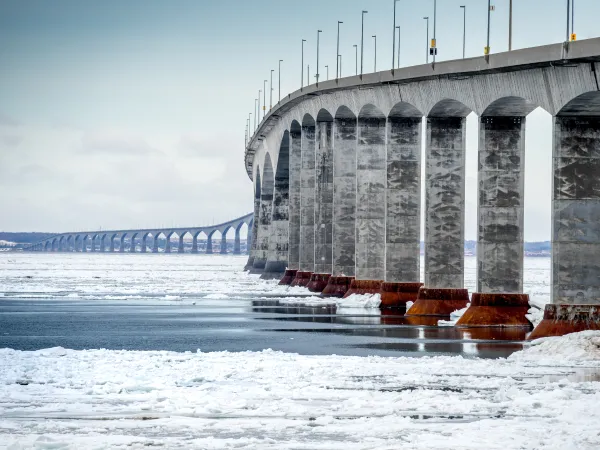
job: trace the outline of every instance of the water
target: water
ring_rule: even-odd
[[[303,354],[375,355],[388,356],[438,354],[459,354],[469,357],[502,357],[520,349],[527,333],[523,330],[457,329],[453,327],[438,327],[429,319],[415,322],[394,313],[382,313],[376,309],[341,309],[318,299],[303,288],[278,287],[275,281],[265,281],[241,271],[247,256],[196,255],[60,254],[39,253],[35,254],[0,254],[0,347],[28,350],[59,346],[74,349],[98,348],[136,350],[209,351],[259,351],[267,348]],[[526,258],[525,291],[540,303],[549,301],[550,260],[546,258]],[[466,257],[466,285],[472,292],[475,282],[475,257]],[[310,305],[296,304],[306,300]]]

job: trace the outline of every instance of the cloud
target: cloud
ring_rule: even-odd
[[[23,137],[22,136],[14,135],[5,135],[1,137],[0,138],[0,142],[6,146],[7,147],[16,147],[23,141]]]
[[[1,112],[0,113],[0,126],[17,126],[21,125],[21,123],[12,117]]]
[[[138,156],[161,155],[164,153],[150,145],[142,138],[132,135],[120,133],[108,132],[103,133],[85,133],[81,140],[81,144],[80,153],[88,154],[97,154],[123,156]]]
[[[191,134],[187,134],[182,136],[177,146],[178,154],[179,156],[188,157],[198,157],[211,156],[214,149],[219,147],[196,135]]]

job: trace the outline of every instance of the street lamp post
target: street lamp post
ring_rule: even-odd
[[[433,56],[433,63],[435,64],[436,57],[437,51],[436,30],[437,7],[437,0],[434,0],[434,10],[433,31],[433,38],[431,48],[431,52]]]
[[[264,81],[263,100],[263,120],[266,114],[266,85],[268,81],[268,80],[265,79]]]
[[[272,96],[273,88],[272,84],[273,80],[273,75],[274,69],[271,69],[270,74],[270,111],[272,108]]]
[[[425,17],[422,19],[426,20],[427,24],[426,47],[426,63],[428,63],[429,49],[429,17]]]
[[[377,69],[377,36],[375,35],[371,36],[374,38],[374,72],[377,72],[376,67]]]
[[[317,61],[316,78],[316,82],[318,86],[319,76],[319,37],[322,30],[318,30],[317,33]]]
[[[398,31],[398,40],[397,59],[397,67],[400,68],[400,47],[401,41],[400,30],[400,26],[396,26],[396,28]]]
[[[510,0],[509,3],[509,41],[508,46],[509,46],[508,50],[511,51],[512,49],[512,32],[513,12],[513,0]]]
[[[282,101],[281,100],[281,62],[283,62],[283,60],[279,60],[279,64],[278,79],[279,94],[278,95],[278,102]]]
[[[466,34],[466,7],[467,6],[463,5],[459,7],[463,9],[463,55],[463,59],[465,58],[465,54]]]
[[[396,26],[396,3],[400,0],[394,0],[393,17],[393,35],[394,33],[393,40],[393,52],[392,50],[393,56],[392,71],[394,70],[395,64],[395,57],[396,53],[395,48],[395,34],[397,27],[398,29],[400,28]],[[399,55],[399,43],[398,45],[398,53]],[[398,60],[399,60],[399,56],[398,55]],[[398,67],[399,65],[399,61],[398,62]]]
[[[340,79],[342,76],[342,56],[341,54],[337,56],[339,56],[339,65]]]
[[[255,109],[254,126],[255,132],[257,128],[257,120],[259,107],[258,104],[260,96],[260,89],[259,92],[258,99],[255,99]]]
[[[327,81],[328,81],[329,75],[328,69],[328,65],[325,65],[327,77]]]
[[[310,83],[310,66],[308,63],[307,68],[307,74],[308,86]]]
[[[340,24],[344,24],[343,23],[342,21],[338,21],[337,32],[337,43],[336,64],[336,79],[340,77],[341,77],[341,71],[339,61],[340,56],[339,47],[339,46]]]
[[[490,32],[491,12],[491,0],[488,0],[488,9],[487,30],[487,45],[485,51],[485,56],[489,55],[490,51]]]
[[[304,42],[306,42],[306,40],[304,39],[302,39],[302,48],[301,67],[301,90],[303,87],[303,82],[304,64],[303,62],[304,58]]]
[[[355,75],[358,75],[358,56],[357,45],[353,45],[353,46],[355,49]]]
[[[364,51],[364,15],[369,12],[364,10],[362,11],[361,40],[361,70],[360,74],[362,78],[363,71]]]

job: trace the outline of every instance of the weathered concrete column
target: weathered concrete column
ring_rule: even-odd
[[[285,132],[280,147],[277,166],[275,171],[271,220],[269,238],[269,244],[265,269],[262,278],[281,278],[285,271],[288,263],[289,213],[289,133]]]
[[[478,179],[479,187],[478,210],[477,277],[477,293],[523,293],[524,219],[524,168],[525,146],[525,117],[493,117],[485,116],[480,118]]]
[[[249,256],[251,253],[251,249],[254,241],[253,236],[253,225],[252,223],[252,227],[248,227],[248,233],[246,243],[246,252]]]
[[[198,241],[197,243],[198,234],[195,234],[193,237],[192,248],[192,252],[193,254],[197,254],[198,252]]]
[[[448,288],[461,289],[464,284],[464,217],[465,195],[465,135],[466,117],[427,117],[426,138],[425,223],[425,286],[429,288]]]
[[[211,254],[213,253],[212,240],[212,233],[207,237],[206,254]]]
[[[148,237],[147,235],[142,237],[141,246],[141,253],[146,253],[147,251],[147,237]]]
[[[92,237],[90,240],[91,246],[90,252],[91,250],[91,252],[95,252],[96,250],[95,245],[95,241],[96,241],[95,237]]]
[[[171,253],[171,237],[172,236],[168,235],[166,237],[165,249],[165,253]]]
[[[233,254],[238,255],[242,254],[241,253],[241,248],[240,231],[239,227],[235,229],[235,236]]]
[[[355,273],[356,194],[357,133],[357,120],[350,110],[346,109],[346,113],[338,114],[335,119],[333,151],[334,170],[333,177],[334,189],[332,242],[333,246],[332,276],[337,277],[353,277]]]
[[[227,237],[225,232],[223,232],[221,237],[220,250],[220,254],[227,254]]]
[[[152,253],[158,253],[158,235],[154,235],[153,238],[153,244]]]
[[[110,243],[109,250],[111,253],[114,252],[115,248],[114,239],[115,236],[111,236],[110,239]]]
[[[81,242],[82,247],[81,248],[81,252],[87,252],[87,248],[86,237],[82,237]]]
[[[256,270],[264,271],[266,265],[268,253],[271,223],[272,217],[273,191],[265,188],[264,186],[267,176],[265,175],[261,192],[259,219],[257,239],[257,251],[253,267]]]
[[[315,160],[315,224],[314,229],[315,251],[315,259],[314,270],[315,274],[332,274],[332,238],[333,216],[333,118],[328,114],[322,112],[317,119],[316,131]]]
[[[301,153],[301,133],[299,125],[295,123],[296,127],[292,126],[290,133],[289,177],[289,222],[288,267],[293,270],[298,270],[300,258],[300,221],[301,211],[300,207],[301,197],[301,172],[302,168]]]
[[[125,235],[122,235],[120,238],[119,248],[119,252],[122,253],[126,252],[125,251]]]
[[[258,228],[260,209],[260,187],[258,178],[255,183],[254,213],[253,220],[251,229],[249,228],[250,245],[249,246],[249,256],[248,261],[246,267],[249,269],[253,269],[254,262],[256,258],[258,242],[257,243]],[[256,191],[258,188],[258,192]]]
[[[100,240],[100,252],[102,252],[102,253],[106,251],[105,246],[105,236],[103,236]]]
[[[136,251],[136,240],[137,234],[133,234],[131,237],[130,244],[129,252],[131,253],[135,253]]]
[[[366,111],[363,115],[359,115],[358,125],[357,168],[356,174],[357,182],[356,215],[356,280],[383,280],[385,276],[385,220],[386,156],[386,118],[378,111]]]
[[[183,233],[179,236],[178,245],[178,253],[184,253],[184,237],[185,233]]]
[[[387,162],[386,207],[386,264],[385,281],[397,283],[418,283],[420,279],[420,211],[421,197],[421,139],[422,117],[403,117],[391,115],[388,120]]]
[[[315,200],[315,126],[313,120],[311,124],[311,120],[306,120],[302,127],[301,138],[301,183],[300,216],[300,251],[299,270],[303,272],[308,272],[313,273],[315,268],[314,260],[315,252],[314,230],[315,220],[314,214]]]
[[[600,116],[567,116],[554,117],[554,139],[553,160],[554,182],[552,217],[553,226],[552,261],[552,304],[600,304]]]

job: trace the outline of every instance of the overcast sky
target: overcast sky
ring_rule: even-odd
[[[97,3],[78,0],[3,0],[0,4],[0,231],[67,231],[85,229],[146,227],[219,223],[252,211],[252,186],[243,166],[244,124],[263,81],[282,58],[282,96],[300,87],[300,41],[306,38],[305,62],[316,66],[316,29],[321,29],[321,73],[324,78],[326,63],[334,75],[337,20],[343,20],[340,43],[344,75],[354,74],[354,44],[360,44],[360,10],[368,9],[365,25],[365,71],[373,70],[373,33],[378,35],[378,70],[391,67],[392,0],[237,0],[203,1],[105,0]],[[526,181],[526,240],[544,240],[550,237],[551,117],[538,109],[527,120]],[[481,55],[485,44],[486,0],[438,0],[437,35],[440,61],[462,56],[462,5],[467,5],[467,56]],[[520,48],[564,41],[566,0],[515,0],[513,47]],[[424,16],[433,17],[433,0],[399,0],[398,23],[402,28],[401,65],[423,64],[425,57],[426,34]],[[467,239],[476,238],[477,118],[468,117],[467,156]],[[597,36],[600,0],[576,0],[576,29],[579,39]],[[492,13],[491,45],[493,53],[507,50],[508,0],[495,0],[496,11]]]

